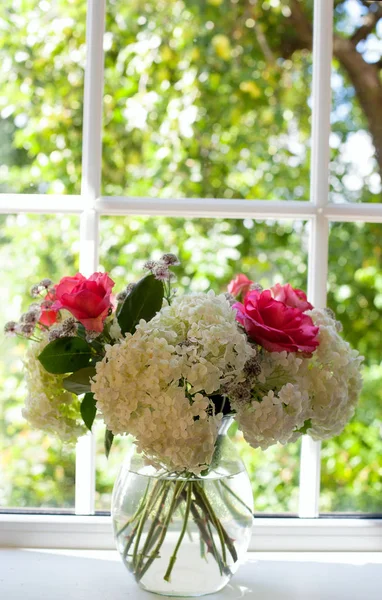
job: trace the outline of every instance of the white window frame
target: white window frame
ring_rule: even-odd
[[[0,213],[67,213],[80,215],[80,271],[88,276],[98,268],[99,222],[101,215],[139,215],[197,217],[300,219],[310,222],[310,235],[308,273],[308,297],[315,306],[324,307],[326,303],[329,235],[329,222],[382,222],[382,204],[334,204],[329,202],[329,144],[331,101],[331,71],[333,24],[333,0],[315,0],[314,15],[311,181],[309,202],[289,201],[206,199],[161,199],[101,196],[102,119],[103,105],[103,37],[105,22],[106,0],[88,0],[87,23],[87,54],[85,74],[82,161],[82,182],[80,195],[0,194]],[[299,518],[256,518],[251,549],[262,550],[367,550],[371,551],[382,550],[382,521],[378,519],[317,518],[320,486],[320,444],[305,435],[302,441],[300,465]],[[94,435],[88,434],[79,441],[76,450],[76,468],[75,515],[0,514],[0,545],[34,547],[113,548],[110,517],[94,516],[95,508],[95,458]]]

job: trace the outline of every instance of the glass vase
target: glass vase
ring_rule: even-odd
[[[136,453],[134,448],[125,460],[115,484],[112,499],[112,516],[116,544],[125,565],[143,589],[159,594],[170,596],[200,596],[216,592],[224,587],[236,571],[247,550],[251,536],[253,505],[252,491],[248,475],[234,445],[227,435],[230,419],[224,417],[219,433],[211,466],[199,476],[187,473],[177,474],[165,472],[147,464],[143,456]]]

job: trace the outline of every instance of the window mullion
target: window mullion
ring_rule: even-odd
[[[87,8],[87,20],[86,29],[87,33],[83,125],[81,195],[83,199],[84,210],[81,215],[80,230],[80,270],[86,277],[98,269],[98,250],[99,240],[98,235],[99,217],[95,209],[96,199],[100,196],[101,178],[102,136],[103,71],[104,62],[103,45],[103,38],[105,23],[105,13],[106,5],[105,0],[89,0]],[[90,434],[80,439],[76,448],[76,475],[75,510],[77,514],[93,514],[95,509],[95,445],[94,434]]]
[[[96,205],[97,213],[105,215],[142,215],[198,218],[202,217],[231,218],[237,219],[244,218],[267,219],[308,219],[314,216],[317,208],[310,202],[277,200],[267,200],[255,199],[251,200],[210,198],[154,198],[119,196],[101,196],[97,201]]]
[[[316,0],[314,6],[313,64],[312,101],[312,139],[310,199],[317,208],[317,212],[310,225],[309,263],[308,268],[308,296],[314,306],[323,308],[326,304],[326,288],[327,284],[329,229],[328,221],[324,213],[324,209],[328,202],[329,186],[329,148],[331,97],[331,68],[333,37],[333,0]],[[305,436],[302,441],[300,467],[299,517],[317,517],[319,512],[320,472],[320,444]]]

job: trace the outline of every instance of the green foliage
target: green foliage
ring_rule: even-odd
[[[58,374],[63,374],[77,371],[88,366],[92,355],[92,348],[86,341],[78,337],[61,337],[49,343],[44,349],[38,357],[42,365],[49,373]]]
[[[83,91],[85,48],[86,0],[58,0],[53,3],[43,3],[32,0],[23,0],[22,3],[10,2],[2,3],[0,7],[0,46],[3,67],[0,74],[0,111],[4,121],[0,121],[0,131],[6,131],[6,141],[0,191],[7,192],[75,193],[80,192]]]
[[[158,280],[151,274],[138,281],[135,286],[125,299],[118,313],[118,321],[122,334],[128,333],[134,333],[136,327],[141,319],[148,321],[152,319],[161,308],[163,302],[164,290],[162,282]]]
[[[86,367],[78,370],[74,373],[63,380],[63,384],[65,389],[77,395],[80,395],[85,393],[90,392],[90,378],[94,376],[96,372],[95,367]]]
[[[104,444],[105,454],[108,459],[110,452],[113,443],[114,437],[113,433],[110,430],[106,429],[105,432]]]
[[[83,418],[85,424],[90,431],[92,430],[92,426],[96,415],[96,401],[93,393],[86,393],[81,403],[80,409],[82,418]]]

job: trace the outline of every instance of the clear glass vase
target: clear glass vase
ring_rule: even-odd
[[[116,544],[125,565],[143,589],[167,596],[200,596],[216,592],[224,587],[236,571],[247,550],[251,536],[253,505],[252,491],[248,475],[234,445],[226,435],[231,421],[224,417],[216,444],[214,456],[210,468],[200,476],[184,473],[180,475],[171,474],[147,465],[143,457],[132,451],[124,462],[114,487],[112,501],[112,515]]]

